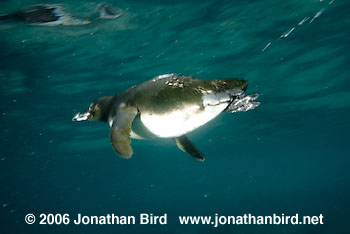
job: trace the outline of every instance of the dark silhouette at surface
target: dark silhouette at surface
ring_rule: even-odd
[[[49,22],[56,21],[61,17],[55,14],[55,12],[56,8],[54,7],[42,5],[38,5],[36,6],[31,6],[23,9],[14,13],[0,16],[0,20],[7,20],[22,21],[32,23],[44,23]]]
[[[20,22],[32,24],[37,24],[50,26],[61,25],[82,25],[91,23],[91,20],[78,19],[65,12],[62,5],[59,4],[55,5],[38,5],[30,6],[15,12],[8,14],[0,15],[0,21],[16,22]],[[123,13],[122,9],[114,8],[107,4],[102,3],[97,5],[97,10],[99,14],[98,18],[103,19],[115,19],[121,16]],[[96,18],[97,17],[91,17]]]

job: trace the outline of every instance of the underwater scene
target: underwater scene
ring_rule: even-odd
[[[196,234],[219,233],[267,233],[271,234],[294,233],[349,233],[350,161],[349,135],[350,125],[350,0],[275,0],[169,1],[121,0],[117,1],[19,0],[2,0],[0,4],[0,137],[0,232],[5,234],[38,233],[131,233],[185,233]],[[137,123],[147,130],[152,139],[138,139]]]

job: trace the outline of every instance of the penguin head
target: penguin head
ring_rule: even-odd
[[[88,111],[84,113],[77,113],[72,119],[72,121],[78,121],[89,120],[102,121],[106,122],[108,119],[109,112],[112,101],[113,96],[107,96],[103,97],[100,97],[90,104]]]

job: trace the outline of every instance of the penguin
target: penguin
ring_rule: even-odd
[[[75,18],[65,12],[61,4],[41,4],[27,7],[15,12],[10,14],[0,15],[0,21],[22,22],[37,25],[45,26],[68,25],[84,25],[92,22],[89,20],[84,20]],[[99,19],[115,19],[120,17],[123,13],[122,9],[115,8],[110,5],[103,3],[99,3],[96,8],[99,14]]]
[[[99,98],[90,104],[88,111],[81,113],[77,113],[72,119],[72,121],[94,120],[106,122],[110,125],[109,137],[111,144],[117,154],[124,158],[130,158],[133,154],[133,150],[130,143],[130,138],[139,139],[166,138],[172,138],[180,150],[184,151],[199,161],[204,161],[205,157],[191,142],[186,135],[209,122],[223,112],[227,112],[231,113],[253,109],[261,103],[254,101],[258,98],[258,94],[245,95],[248,82],[242,79],[232,79],[202,80],[187,76],[172,74],[164,74],[138,85],[133,86],[125,91],[114,96],[105,96]]]
[[[56,14],[55,13],[55,7],[47,5],[34,5],[36,6],[31,6],[20,10],[11,14],[2,15],[0,16],[0,20],[7,20],[22,21],[32,23],[44,23],[56,21],[61,17]]]
[[[70,15],[66,13],[63,8],[60,4],[44,4],[38,5],[30,6],[10,14],[0,15],[0,21],[22,22],[37,25],[51,26],[62,25],[83,25],[91,23],[89,20],[83,20],[74,18]]]

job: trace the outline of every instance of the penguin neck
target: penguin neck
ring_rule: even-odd
[[[101,104],[101,116],[99,120],[104,122],[108,122],[109,114],[112,107],[113,102],[113,98],[115,97],[111,96],[107,96],[102,98],[104,98],[104,99],[102,103]]]

